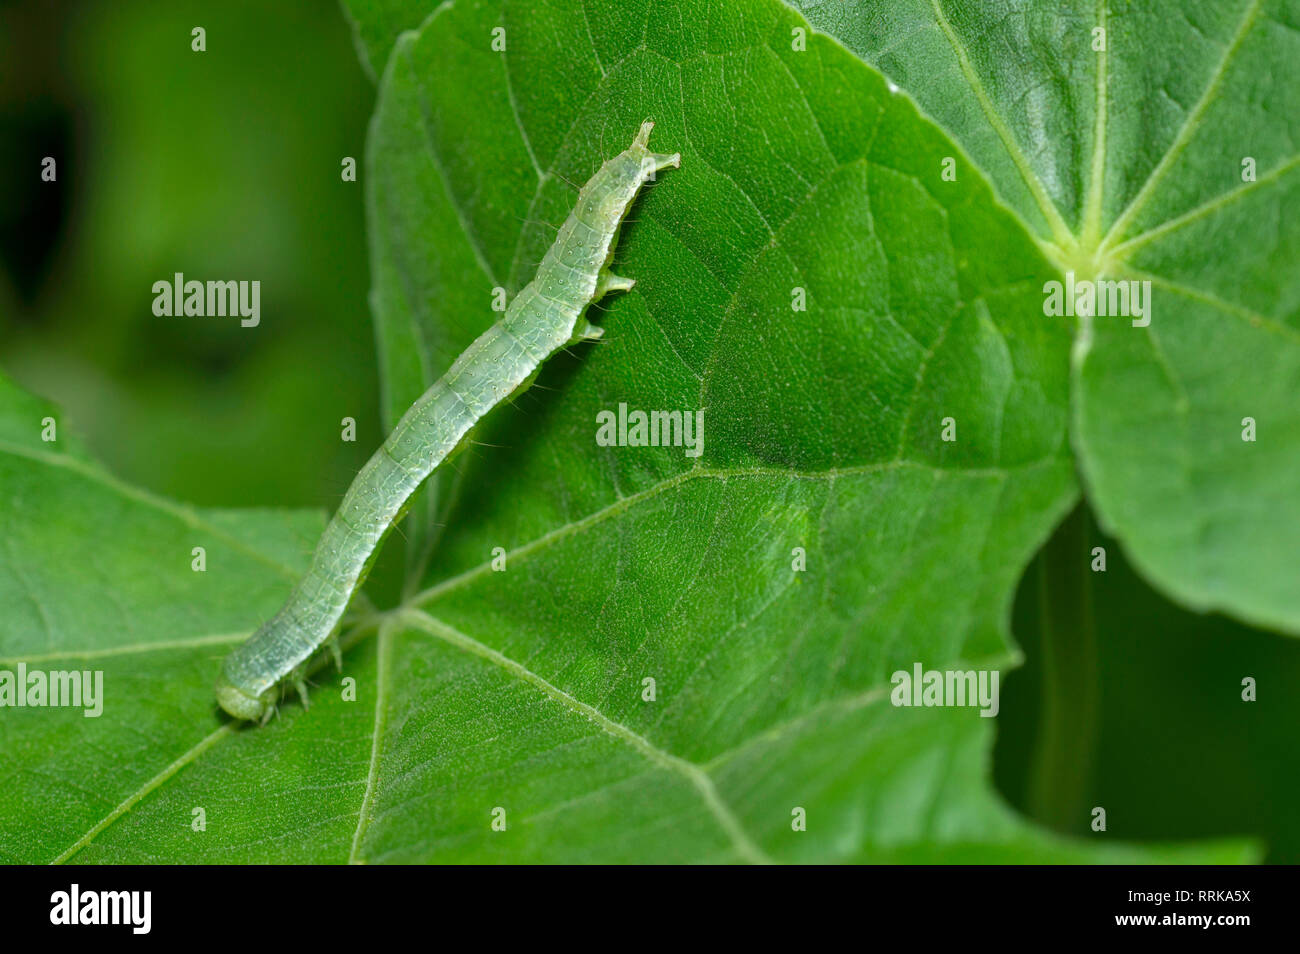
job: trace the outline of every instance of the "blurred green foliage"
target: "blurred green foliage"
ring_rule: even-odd
[[[366,300],[368,278],[361,180],[341,181],[342,157],[361,159],[374,88],[360,67],[348,25],[334,2],[129,3],[19,3],[0,9],[0,142],[0,171],[8,184],[0,208],[4,278],[0,278],[0,365],[27,388],[64,406],[98,455],[127,480],[194,503],[221,505],[312,505],[333,508],[359,464],[380,439],[373,336]],[[247,329],[231,318],[159,318],[152,313],[152,283],[180,271],[192,279],[261,280],[261,324]],[[58,183],[40,182],[40,161],[47,154],[58,159]],[[341,441],[341,418],[357,419],[357,442]],[[191,29],[206,29],[206,52],[191,51]]]

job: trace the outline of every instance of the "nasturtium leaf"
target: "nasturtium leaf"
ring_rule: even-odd
[[[487,305],[496,286],[515,292],[529,277],[581,182],[650,115],[657,144],[684,157],[635,207],[615,263],[639,285],[598,314],[607,338],[544,374],[463,463],[454,500],[442,511],[435,554],[383,637],[375,778],[357,851],[370,860],[757,860],[1045,857],[1066,849],[1008,817],[986,783],[987,730],[972,709],[929,717],[888,704],[889,674],[907,664],[1004,667],[1014,661],[1004,623],[1017,571],[1076,495],[1067,443],[1069,326],[1041,320],[1041,285],[1055,271],[978,174],[944,183],[940,164],[956,147],[883,79],[822,37],[793,46],[800,19],[774,3],[626,5],[613,12],[572,3],[447,5],[396,43],[382,85],[369,150],[372,269],[390,416],[409,403],[494,316]],[[624,404],[645,409],[705,408],[706,444],[698,461],[676,449],[598,447],[596,413]],[[826,829],[791,831],[794,808],[825,820]],[[956,443],[940,439],[947,416],[962,422]],[[808,571],[791,570],[792,548],[808,552]],[[793,289],[806,292],[808,311],[792,310]],[[504,809],[505,832],[488,828],[495,808]],[[504,573],[492,571],[492,552],[506,552]]]
[[[32,671],[102,671],[101,715],[88,718],[80,707],[1,708],[0,774],[7,782],[0,803],[0,857],[9,862],[50,862],[72,851],[86,835],[150,792],[171,766],[178,771],[190,751],[225,732],[213,709],[211,687],[218,659],[284,600],[322,526],[319,514],[297,511],[196,509],[179,505],[123,484],[92,461],[58,411],[0,378],[0,607],[0,669],[17,674],[20,662]],[[190,809],[241,796],[239,786],[224,795],[214,790],[156,828],[154,839],[137,842],[136,858],[184,860],[159,848],[169,831],[190,835]],[[202,571],[196,570],[195,548],[202,548]]]
[[[967,150],[1061,272],[1074,271],[1078,278],[1151,282],[1150,324],[1135,327],[1126,317],[1097,317],[1080,325],[1073,369],[1073,439],[1090,502],[1146,578],[1188,607],[1222,610],[1249,622],[1300,634],[1300,497],[1294,479],[1300,445],[1300,151],[1300,5],[1293,0],[1153,0],[1146,2],[995,0],[974,5],[934,0],[818,2],[792,0],[811,20],[901,86]]]
[[[341,7],[351,24],[358,56],[365,70],[376,80],[383,72],[389,54],[399,35],[406,30],[417,28],[424,18],[437,10],[441,3],[414,4],[407,0],[347,0]]]

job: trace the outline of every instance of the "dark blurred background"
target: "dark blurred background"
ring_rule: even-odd
[[[347,21],[334,0],[188,2],[0,0],[0,369],[34,392],[60,403],[102,460],[130,482],[197,504],[335,507],[357,468],[381,438],[363,212],[364,136],[375,89],[359,65]],[[1300,813],[1297,809],[1300,642],[1177,608],[1149,589],[1080,508],[1029,569],[1017,596],[1014,629],[1028,660],[1004,685],[994,772],[1003,794],[1027,815],[1078,837],[1144,840],[1248,834],[1267,846],[1270,860],[1300,862]],[[261,325],[242,329],[236,318],[155,318],[151,285],[179,270],[196,279],[261,280]],[[1108,835],[1087,830],[1092,805],[1108,808]],[[1094,575],[1087,567],[1094,544],[1108,549],[1108,572]],[[1259,702],[1241,702],[1239,680],[1249,674],[1259,681]],[[41,158],[57,158],[58,182],[40,182]],[[341,418],[358,421],[357,442],[340,440]],[[358,161],[358,182],[339,178],[345,155]],[[191,52],[191,29],[205,27],[207,52]]]
[[[130,482],[194,503],[221,505],[309,505],[332,509],[365,456],[379,442],[377,386],[363,212],[363,169],[354,183],[340,180],[342,157],[361,159],[375,89],[360,66],[348,24],[335,0],[225,0],[214,2],[0,0],[0,286],[0,368],[28,389],[62,405],[101,459]],[[180,270],[190,279],[261,280],[261,323],[248,329],[232,318],[159,318],[152,313],[152,284]],[[57,159],[57,183],[40,181],[40,162],[47,155]],[[342,442],[340,420],[350,415],[358,422],[356,443]],[[206,52],[191,51],[191,29],[206,29]]]
[[[1024,666],[1010,673],[1003,686],[993,769],[1000,790],[1023,813],[1058,831],[1082,838],[1174,841],[1192,838],[1248,837],[1258,842],[1268,862],[1300,864],[1300,812],[1295,801],[1300,779],[1300,747],[1295,740],[1300,717],[1300,640],[1252,628],[1219,615],[1186,612],[1151,589],[1130,566],[1118,542],[1104,535],[1084,505],[1066,519],[1027,570],[1016,596],[1012,629],[1026,656]],[[1091,832],[1091,810],[1098,805],[1107,811],[1106,835]],[[1095,547],[1105,549],[1106,571],[1091,570]],[[1242,680],[1255,680],[1256,701],[1244,701]]]

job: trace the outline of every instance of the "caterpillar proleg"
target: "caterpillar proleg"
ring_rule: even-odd
[[[500,320],[469,345],[447,372],[408,409],[385,442],[361,469],[321,537],[308,570],[280,611],[225,659],[215,693],[221,708],[238,719],[265,721],[272,713],[281,685],[293,684],[306,699],[303,676],[312,658],[325,649],[337,652],[335,633],[344,612],[359,589],[386,534],[400,520],[411,497],[425,479],[466,444],[470,430],[493,409],[530,385],[544,360],[571,343],[598,338],[603,332],[583,317],[587,306],[607,293],[631,289],[635,280],[612,274],[609,266],[620,225],[638,190],[661,169],[680,166],[680,154],[656,154],[647,148],[653,121],[644,122],[629,148],[606,162],[581,189],[576,204],[545,255],[535,278],[519,292]]]

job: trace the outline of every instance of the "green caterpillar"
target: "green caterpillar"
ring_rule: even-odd
[[[215,693],[221,708],[238,719],[266,721],[272,713],[282,684],[293,684],[306,702],[304,676],[310,660],[324,648],[339,653],[335,633],[344,612],[362,584],[383,539],[403,515],[412,495],[434,470],[465,446],[470,430],[493,409],[531,385],[543,362],[557,351],[579,341],[599,338],[603,331],[582,317],[588,305],[610,292],[630,290],[635,280],[614,275],[609,266],[621,223],[638,190],[661,169],[680,166],[680,154],[655,154],[647,149],[653,121],[644,122],[629,148],[605,163],[581,189],[574,210],[566,219],[534,278],[511,303],[502,318],[465,349],[442,378],[427,390],[407,411],[382,446],[360,470],[319,542],[308,570],[278,613],[225,659]]]

